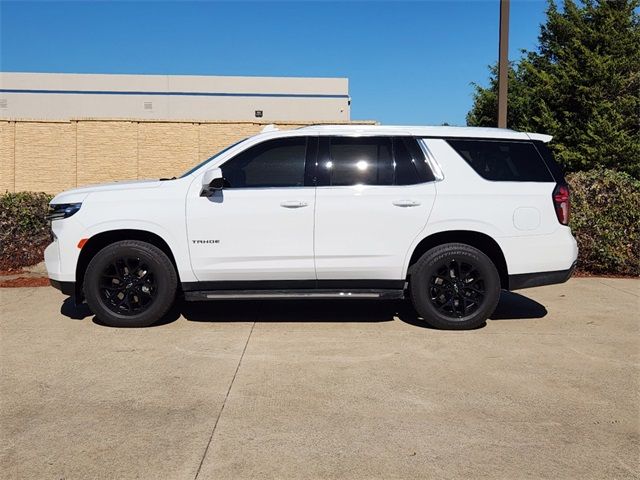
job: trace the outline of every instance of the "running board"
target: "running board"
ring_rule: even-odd
[[[238,299],[386,299],[404,299],[404,291],[399,289],[363,289],[341,290],[295,289],[293,290],[222,290],[190,291],[184,292],[185,300],[192,301],[229,300]]]

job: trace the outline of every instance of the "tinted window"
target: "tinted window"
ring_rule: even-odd
[[[394,183],[397,185],[407,185],[420,183],[417,172],[410,153],[405,143],[402,139],[394,139],[394,158],[395,176]]]
[[[421,183],[431,181],[435,178],[426,161],[424,154],[414,138],[394,138],[394,162],[395,170],[394,185],[408,185]]]
[[[551,150],[546,143],[539,141],[535,141],[534,144],[543,158],[548,168],[552,174],[554,178],[557,183],[566,183],[563,170],[561,166],[556,162],[553,154]]]
[[[473,169],[485,179],[496,181],[526,181],[549,182],[553,181],[551,174],[532,142],[518,142],[483,140],[469,140],[449,139],[448,142]]]
[[[422,182],[428,182],[436,180],[434,174],[428,163],[424,153],[415,138],[410,138],[406,137],[404,140],[411,154],[412,159],[420,177]]]
[[[225,187],[234,188],[287,187],[304,186],[305,158],[307,141],[306,137],[293,137],[295,138],[278,139],[265,142],[252,147],[232,158],[221,167],[225,182]]]
[[[330,143],[329,159],[319,166],[321,168],[329,170],[329,185],[338,186],[359,185],[391,185],[393,181],[393,163],[391,153],[391,137],[360,137],[356,138],[344,137],[333,137]]]

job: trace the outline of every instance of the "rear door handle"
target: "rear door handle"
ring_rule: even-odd
[[[308,203],[303,201],[284,201],[280,203],[280,206],[286,208],[292,208],[290,209],[296,208],[300,208],[308,206]]]
[[[397,200],[392,202],[394,206],[403,207],[409,207],[420,206],[421,204],[420,202],[413,200]]]

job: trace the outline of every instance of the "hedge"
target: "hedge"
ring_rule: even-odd
[[[579,272],[590,274],[603,274],[627,276],[640,276],[640,182],[626,174],[609,170],[592,170],[568,175],[567,179],[571,187],[572,207],[571,227],[578,242],[580,251],[578,264]],[[23,192],[0,195],[0,270],[30,265],[42,261],[44,249],[50,240],[48,226],[44,219],[51,196],[42,193]]]
[[[51,240],[49,227],[44,217],[48,209],[48,204],[52,197],[44,193],[20,192],[0,194],[0,270],[9,270],[31,265],[42,261],[44,249]]]
[[[640,181],[625,173],[609,170],[599,169],[569,174],[567,178],[571,191],[571,218],[570,225],[579,245],[579,270],[584,273],[629,276],[640,276]]]

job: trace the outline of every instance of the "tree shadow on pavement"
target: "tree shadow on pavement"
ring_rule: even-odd
[[[181,316],[190,321],[199,322],[251,322],[274,323],[295,322],[318,323],[371,323],[392,321],[396,318],[408,324],[424,328],[429,328],[422,318],[418,316],[408,300],[383,301],[365,300],[252,300],[197,302],[187,302],[179,298],[172,308],[154,327],[165,325],[173,322]],[[498,306],[490,319],[499,320],[535,319],[544,317],[547,313],[546,308],[536,301],[514,292],[502,291]],[[61,313],[71,319],[80,320],[93,315],[86,304],[76,305],[70,297],[62,303]],[[103,325],[98,318],[94,317],[94,323]]]

